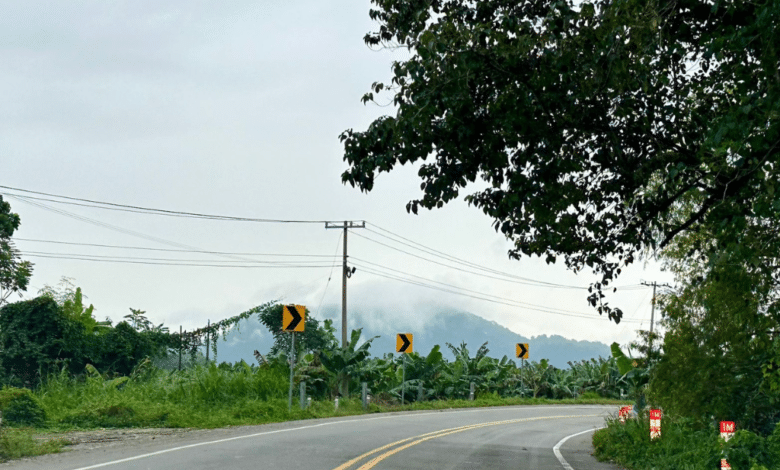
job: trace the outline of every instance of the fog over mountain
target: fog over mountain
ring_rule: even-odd
[[[558,335],[524,336],[472,313],[428,306],[413,312],[366,310],[349,311],[349,329],[362,328],[362,339],[379,336],[372,344],[370,351],[374,357],[395,351],[395,338],[397,333],[412,333],[414,337],[414,351],[426,356],[436,344],[440,345],[446,358],[451,361],[454,357],[445,344],[450,343],[457,346],[465,341],[472,356],[483,343],[488,342],[489,356],[499,358],[505,355],[514,359],[515,343],[529,343],[529,360],[536,361],[547,358],[554,367],[568,368],[567,362],[600,357],[608,357],[610,353],[609,346],[601,342],[570,340]],[[218,346],[218,361],[234,362],[242,359],[250,363],[255,360],[252,354],[255,349],[265,354],[269,351],[273,343],[273,335],[254,317],[240,323],[238,330],[229,332],[224,341],[220,338]],[[326,306],[317,316],[317,320],[332,319],[340,337],[340,306]]]

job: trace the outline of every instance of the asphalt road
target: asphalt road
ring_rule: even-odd
[[[589,454],[592,431],[604,425],[604,417],[618,411],[616,406],[592,406],[560,405],[556,406],[526,406],[398,413],[303,421],[215,430],[174,440],[146,441],[132,445],[109,447],[44,456],[6,464],[9,468],[45,470],[66,469],[99,469],[113,470],[136,469],[322,469],[326,470],[409,469],[496,469],[615,470],[616,466],[599,463]]]

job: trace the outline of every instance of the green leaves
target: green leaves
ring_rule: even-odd
[[[367,35],[372,44],[405,44],[412,57],[393,66],[396,114],[379,118],[363,131],[348,130],[341,134],[347,168],[341,181],[370,192],[379,173],[392,171],[396,164],[420,162],[421,193],[406,203],[409,212],[442,207],[471,182],[482,178],[485,189],[466,196],[468,202],[493,219],[495,228],[515,242],[510,257],[537,255],[548,259],[563,258],[569,268],[579,271],[587,266],[600,276],[599,291],[640,251],[666,246],[682,233],[709,230],[738,242],[740,230],[732,224],[747,214],[762,214],[750,223],[766,226],[777,225],[778,212],[765,196],[777,185],[777,170],[780,166],[780,85],[775,38],[780,37],[780,25],[767,19],[780,16],[778,2],[735,3],[711,13],[709,6],[694,4],[689,8],[666,8],[639,0],[582,4],[575,8],[563,2],[435,1],[374,0],[371,16],[378,24],[378,32]],[[596,295],[590,303],[617,323],[623,315]],[[761,243],[774,243],[770,234],[762,234]],[[741,160],[761,162],[749,165],[737,164]],[[689,65],[702,61],[702,69]]]
[[[32,272],[32,263],[20,259],[18,252],[11,241],[11,237],[20,224],[20,217],[16,214],[11,212],[10,204],[0,196],[0,306],[7,302],[8,297],[13,293],[18,293],[26,291]]]

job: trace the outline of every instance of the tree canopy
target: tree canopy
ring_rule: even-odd
[[[0,307],[5,303],[10,295],[15,292],[25,291],[32,273],[32,264],[28,261],[22,261],[10,238],[20,225],[20,219],[19,215],[11,212],[10,204],[0,196]]]
[[[478,179],[487,186],[466,195],[466,200],[492,218],[494,227],[515,243],[509,257],[537,254],[551,263],[560,255],[575,272],[588,267],[601,277],[588,301],[618,323],[623,313],[602,302],[607,285],[643,251],[665,247],[680,234],[706,231],[714,237],[690,249],[711,259],[735,247],[771,247],[767,252],[780,253],[778,175],[780,160],[780,38],[780,3],[773,1],[629,0],[582,2],[551,0],[374,0],[370,15],[380,26],[364,38],[370,46],[407,47],[411,58],[393,63],[390,83],[375,82],[362,101],[368,102],[384,91],[391,93],[396,115],[378,118],[363,131],[347,130],[340,135],[349,167],[341,180],[370,192],[379,173],[392,171],[397,164],[418,163],[422,194],[406,204],[410,212],[441,207]],[[764,274],[777,276],[776,262]]]

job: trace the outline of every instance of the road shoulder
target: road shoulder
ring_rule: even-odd
[[[600,462],[592,455],[594,451],[592,444],[593,433],[589,432],[570,438],[562,445],[560,450],[563,457],[574,470],[625,470],[625,467],[619,466],[615,464]]]

